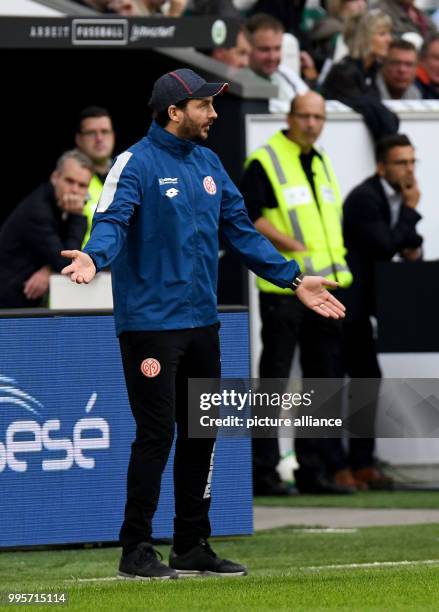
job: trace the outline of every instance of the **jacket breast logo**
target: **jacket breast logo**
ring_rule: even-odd
[[[203,180],[203,184],[205,191],[211,195],[215,195],[217,191],[217,188],[214,179],[210,176],[206,176]]]
[[[170,188],[166,190],[165,195],[170,198],[172,198],[178,195],[179,191],[178,189],[174,188]]]
[[[148,378],[152,378],[157,376],[161,370],[161,365],[159,361],[153,358],[145,358],[142,362],[140,367],[142,374]]]

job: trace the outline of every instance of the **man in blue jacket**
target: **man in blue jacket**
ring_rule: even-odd
[[[337,285],[320,277],[303,276],[295,261],[286,261],[270,243],[256,231],[248,217],[242,197],[215,154],[194,141],[207,139],[210,127],[217,116],[213,106],[213,98],[227,88],[227,83],[208,83],[190,69],[180,69],[164,75],[155,82],[150,103],[155,117],[147,136],[118,156],[108,176],[95,214],[91,238],[84,251],[63,251],[62,255],[73,260],[63,271],[75,283],[89,283],[98,271],[112,264],[115,326],[119,338],[129,399],[137,427],[129,464],[125,516],[120,535],[123,550],[119,568],[120,575],[132,578],[175,578],[180,574],[245,575],[246,567],[217,557],[209,545],[210,472],[213,460],[214,440],[188,438],[187,382],[189,378],[220,378],[220,364],[216,289],[218,262],[218,232],[220,221],[223,240],[241,256],[251,270],[279,286],[295,290],[299,299],[322,316],[336,318],[344,317],[344,307],[325,289]],[[151,545],[151,522],[158,503],[161,478],[173,440],[176,422],[177,432],[174,466],[175,500],[174,540],[168,567],[160,562]]]

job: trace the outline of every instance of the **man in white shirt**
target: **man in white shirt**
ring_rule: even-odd
[[[277,86],[279,90],[278,96],[269,100],[269,112],[280,112],[285,113],[289,111],[291,101],[296,95],[304,93],[309,90],[308,86],[292,68],[282,62],[282,43],[284,32],[283,24],[274,17],[261,13],[253,16],[248,20],[246,25],[250,35],[251,49],[249,63],[249,72],[255,76],[270,82]]]

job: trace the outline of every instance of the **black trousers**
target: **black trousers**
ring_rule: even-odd
[[[210,535],[210,525],[208,515],[210,504],[210,488],[208,480],[215,440],[211,439],[196,439],[188,437],[188,413],[187,382],[189,378],[220,378],[219,323],[208,327],[170,331],[143,331],[123,332],[120,337],[120,343],[125,376],[130,404],[136,424],[136,436],[132,445],[127,480],[127,499],[124,518],[120,533],[120,541],[125,553],[129,552],[140,542],[150,541],[152,534],[152,519],[158,504],[162,474],[167,462],[177,424],[177,434],[174,465],[175,512],[174,527],[174,547],[178,555],[185,552]],[[142,372],[141,365],[149,357],[160,363],[160,371],[156,376],[148,377]],[[157,370],[151,372],[146,366],[145,371],[153,375]]]
[[[369,317],[352,321],[348,320],[344,321],[344,346],[346,370],[351,379],[349,391],[349,415],[348,429],[353,433],[349,440],[349,465],[355,470],[374,465],[375,460],[374,455],[375,445],[374,428],[379,390],[382,373],[378,362],[376,345],[372,327]],[[363,406],[359,411],[358,406]]]
[[[300,346],[300,358],[303,378],[343,378],[342,341],[341,323],[337,320],[323,318],[304,306],[295,296],[285,296],[260,292],[260,312],[262,323],[262,334],[263,348],[259,370],[260,378],[289,378],[296,346]],[[298,462],[301,467],[309,466],[309,470],[323,468],[330,474],[347,466],[341,440],[336,438],[313,439],[297,438],[295,442],[295,449]],[[278,439],[253,439],[253,456],[254,482],[273,472],[279,460]]]

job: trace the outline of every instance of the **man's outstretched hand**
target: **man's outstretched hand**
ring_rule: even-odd
[[[79,284],[88,283],[96,276],[96,268],[90,256],[82,251],[74,250],[66,250],[61,251],[61,255],[66,258],[72,259],[72,262],[61,271],[62,275],[70,276],[71,281]]]
[[[311,276],[305,275],[299,287],[295,292],[295,294],[303,304],[317,313],[327,318],[341,319],[345,317],[345,306],[331,294],[325,287],[334,288],[338,288],[338,283],[331,281],[319,276]]]

